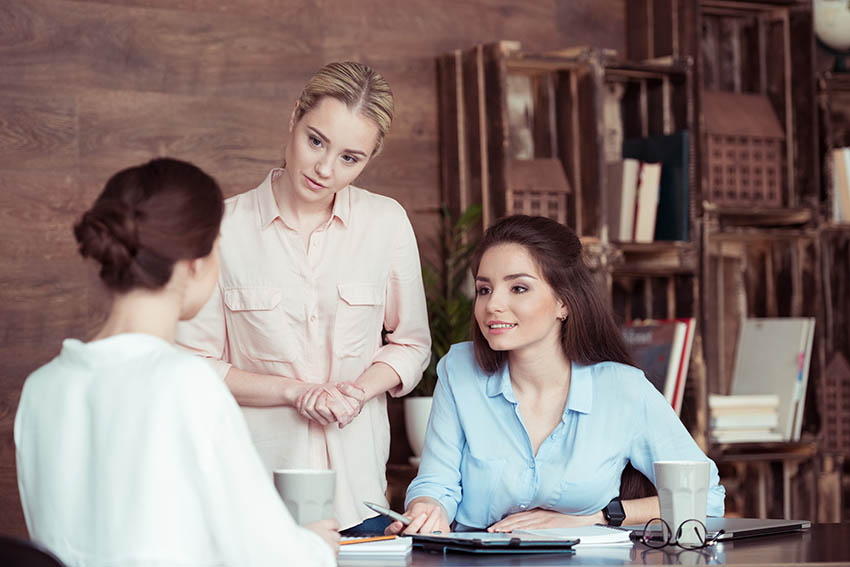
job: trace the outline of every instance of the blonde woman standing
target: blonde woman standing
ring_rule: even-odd
[[[386,523],[361,504],[363,500],[385,503],[385,467],[389,450],[389,428],[385,393],[400,397],[414,388],[429,360],[430,342],[418,251],[412,227],[403,208],[396,201],[351,185],[380,150],[394,114],[391,89],[381,75],[363,64],[339,61],[325,66],[309,80],[292,112],[283,168],[273,169],[257,188],[226,200],[221,233],[221,271],[216,291],[199,316],[179,328],[178,342],[212,359],[243,409],[255,444],[268,470],[283,468],[329,468],[337,471],[336,514],[347,534],[382,532]]]

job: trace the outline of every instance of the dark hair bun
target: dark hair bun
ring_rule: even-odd
[[[100,276],[110,288],[124,288],[130,277],[130,268],[137,251],[138,245],[134,212],[126,204],[112,200],[99,201],[91,210],[86,212],[74,228],[74,233],[79,245],[79,251],[82,256],[96,260],[101,264]]]
[[[210,253],[218,234],[223,212],[222,194],[215,180],[192,164],[168,158],[159,158],[142,165],[125,169],[111,177],[100,196],[73,228],[81,256],[94,259],[101,264],[100,277],[111,290],[122,292],[135,288],[159,289],[169,281],[176,261],[203,257]]]

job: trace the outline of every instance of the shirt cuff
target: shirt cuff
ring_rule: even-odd
[[[419,493],[421,491],[413,491],[406,495],[404,507],[406,511],[409,504],[413,499],[421,497],[429,497],[439,502],[447,512],[448,522],[451,525],[455,518],[457,511],[458,503],[452,497],[447,495],[439,496],[423,492]]]
[[[430,351],[423,361],[420,354],[415,348],[398,345],[385,345],[379,349],[373,359],[373,363],[380,362],[388,365],[398,374],[402,384],[388,391],[392,397],[401,397],[412,391],[420,381],[430,359]]]
[[[707,516],[712,517],[723,517],[725,513],[725,487],[719,484],[713,487],[712,487],[709,493],[707,505]]]

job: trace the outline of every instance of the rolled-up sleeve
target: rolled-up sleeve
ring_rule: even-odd
[[[210,298],[196,316],[190,320],[178,323],[176,338],[176,343],[187,351],[205,358],[213,365],[214,369],[223,380],[232,366],[228,359],[227,348],[227,333],[222,295],[219,283],[214,289]]]
[[[419,381],[430,360],[431,342],[419,254],[413,229],[404,211],[400,210],[400,218],[392,239],[394,243],[387,287],[384,323],[387,344],[380,347],[374,355],[372,362],[381,362],[390,366],[401,377],[401,385],[390,391],[391,395],[398,397],[409,393]]]
[[[653,463],[657,461],[674,460],[708,461],[710,465],[709,489],[707,501],[707,517],[723,517],[725,509],[725,488],[720,484],[718,470],[714,462],[703,453],[666,400],[650,383],[646,380],[643,413],[644,426],[636,428],[630,458],[633,465],[655,484],[654,468]]]
[[[445,357],[438,364],[438,381],[435,391],[427,427],[422,457],[418,474],[406,491],[405,509],[413,498],[422,497],[430,497],[435,499],[446,509],[450,523],[454,520],[462,494],[460,465],[466,441],[455,399],[448,386],[449,380],[445,377],[446,367]]]

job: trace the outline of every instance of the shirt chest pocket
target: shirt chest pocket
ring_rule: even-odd
[[[505,465],[505,459],[484,459],[475,457],[469,452],[465,452],[461,461],[461,473],[463,498],[462,503],[463,513],[458,515],[458,521],[468,526],[483,529],[502,518],[503,511],[512,499],[513,491],[510,482],[516,482],[517,479],[506,480],[504,473]]]
[[[295,330],[298,322],[298,315],[293,306],[289,309],[282,289],[271,287],[241,287],[223,289],[223,297],[227,312],[229,341],[233,348],[237,349],[250,358],[266,361],[291,362],[297,359],[299,350],[298,334]]]
[[[371,284],[352,283],[338,285],[338,298],[334,329],[334,353],[339,356],[352,356],[371,355],[378,348],[383,322],[384,293],[382,287]]]

